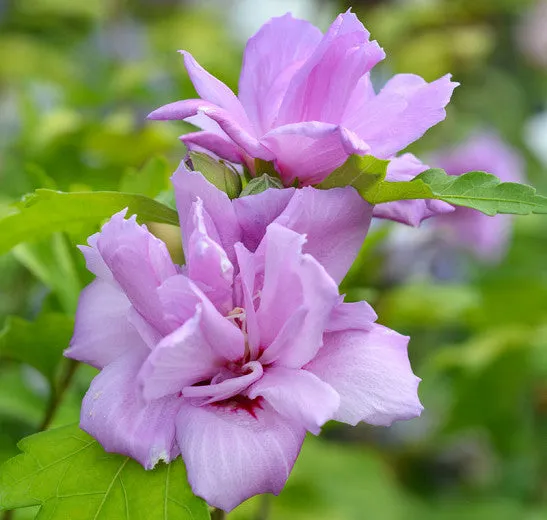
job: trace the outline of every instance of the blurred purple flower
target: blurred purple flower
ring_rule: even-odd
[[[232,202],[198,173],[181,169],[174,177],[187,265],[174,266],[164,244],[123,212],[114,215],[82,250],[96,279],[82,292],[77,313],[75,333],[66,355],[101,369],[84,399],[80,425],[108,450],[129,455],[150,470],[160,459],[167,462],[182,454],[194,492],[216,507],[229,511],[250,496],[265,492],[280,493],[297,457],[307,430],[317,435],[322,425],[331,418],[352,424],[363,421],[380,426],[417,416],[423,410],[417,395],[418,378],[412,373],[407,354],[408,338],[375,323],[376,314],[366,302],[344,304],[330,271],[341,279],[348,267],[346,256],[355,254],[356,231],[347,232],[346,206],[354,207],[361,231],[364,213],[371,210],[352,188],[321,191],[310,188],[299,190],[272,190]],[[315,226],[328,226],[329,246],[320,244]],[[298,227],[311,223],[306,237]],[[337,254],[343,259],[338,267]]]
[[[290,14],[270,20],[247,43],[239,85],[238,97],[223,83],[204,70],[188,52],[183,52],[185,65],[192,81],[201,99],[183,100],[166,105],[149,114],[149,118],[161,120],[184,119],[197,125],[204,130],[181,136],[181,140],[191,149],[207,150],[226,160],[247,165],[253,171],[255,158],[273,161],[285,184],[291,186],[297,177],[301,185],[312,185],[320,182],[352,154],[371,154],[380,158],[390,158],[423,135],[429,128],[444,119],[446,106],[456,85],[447,75],[431,83],[413,74],[396,74],[377,95],[371,84],[369,71],[386,56],[354,14],[349,12],[338,16],[325,35],[308,22],[292,18]]]
[[[495,262],[500,260],[506,252],[510,238],[512,228],[513,216],[509,215],[499,215],[491,217],[469,208],[461,207],[456,207],[453,213],[441,216],[433,221],[434,225],[441,229],[444,240],[454,245],[460,246],[469,250],[482,260],[490,262]],[[452,149],[441,151],[431,158],[430,162],[436,166],[445,169],[450,175],[458,175],[475,170],[482,170],[496,175],[504,182],[525,182],[522,162],[518,153],[493,133],[481,133],[468,138],[464,143]]]

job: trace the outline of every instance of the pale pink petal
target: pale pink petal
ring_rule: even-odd
[[[354,154],[362,155],[368,153],[371,148],[353,132],[344,127],[339,125],[315,121],[289,124],[275,128],[269,132],[261,139],[261,143],[273,153],[277,170],[280,174],[285,185],[290,186],[297,178],[301,185],[312,185],[321,182],[334,170],[345,162],[349,155]]]
[[[145,403],[141,396],[137,381],[137,374],[145,356],[130,352],[105,367],[93,381],[83,401],[81,414],[80,427],[96,439],[106,451],[126,455],[135,459],[147,469],[151,469],[161,460],[168,463],[179,455],[179,451],[175,439],[175,422],[182,400],[176,397],[168,397]]]
[[[251,361],[241,367],[243,374],[236,377],[230,377],[217,381],[213,380],[210,384],[205,385],[191,386],[183,388],[182,395],[191,400],[192,404],[196,403],[196,399],[199,401],[200,405],[209,404],[225,400],[240,394],[256,381],[262,377],[263,373],[263,368],[260,362],[256,361]]]
[[[243,157],[240,149],[229,139],[210,132],[202,131],[182,135],[179,139],[185,144],[190,151],[197,150],[206,150],[215,154],[221,158],[234,163],[243,163]]]
[[[240,243],[236,243],[235,249],[240,272],[237,281],[241,292],[239,304],[244,310],[245,325],[247,336],[247,342],[251,358],[255,359],[258,354],[260,343],[260,332],[257,319],[255,307],[255,296],[258,296],[258,288],[256,285],[257,272],[256,271],[256,262],[254,256]]]
[[[243,197],[233,200],[233,206],[240,226],[242,231],[242,242],[245,247],[251,251],[255,251],[264,236],[267,226],[282,214],[290,200],[298,191],[293,188],[283,189],[277,189],[271,188],[261,193]]]
[[[203,201],[203,206],[215,227],[220,240],[220,244],[226,252],[230,261],[234,264],[236,260],[233,245],[241,240],[241,232],[232,203],[226,194],[205,179],[201,173],[189,171],[183,161],[171,179],[174,187],[177,207],[182,233],[183,246],[186,254],[188,250],[188,242],[194,228],[194,222],[192,208],[198,197]]]
[[[342,401],[334,419],[354,425],[361,421],[376,425],[388,426],[396,420],[406,420],[419,416],[423,408],[419,400],[417,390],[420,379],[413,374],[408,358],[407,347],[409,338],[380,325],[374,325],[370,331],[344,331],[325,334],[324,345],[315,358],[305,368],[333,387],[340,395]]]
[[[204,211],[202,199],[198,199],[194,204],[192,209],[193,217],[193,230],[188,242],[186,253],[187,274],[200,288],[220,312],[228,313],[233,309],[232,288],[234,269],[224,250],[215,239],[209,235],[208,228],[214,227],[214,224],[206,225],[206,217],[210,216]]]
[[[179,393],[186,386],[195,384],[210,379],[218,373],[219,369],[225,361],[212,347],[206,339],[202,329],[202,310],[199,304],[194,316],[188,320],[179,328],[169,335],[162,339],[143,364],[138,377],[142,385],[143,397],[147,400],[152,400]]]
[[[360,330],[369,330],[377,318],[377,314],[369,304],[365,301],[360,301],[351,303],[341,303],[334,308],[329,318],[327,330],[331,332],[355,329]]]
[[[371,152],[376,157],[387,158],[402,150],[418,139],[430,128],[444,119],[446,115],[445,107],[450,100],[453,90],[458,84],[450,81],[451,76],[447,75],[431,83],[426,82],[418,76],[410,74],[398,74],[391,79],[374,99],[369,100],[364,111],[360,112],[349,111],[342,123],[354,132],[370,146]]]
[[[309,188],[297,190],[285,209],[275,221],[280,224],[306,236],[307,241],[302,251],[310,254],[320,262],[329,274],[339,284],[355,259],[367,234],[372,215],[372,207],[351,187],[326,190],[320,190]]]
[[[244,109],[239,100],[231,90],[221,81],[210,74],[200,65],[197,62],[189,52],[185,51],[181,51],[184,58],[184,63],[190,78],[198,94],[202,99],[227,111],[233,115],[240,125],[248,131],[252,128]]]
[[[309,22],[293,18],[289,13],[281,17],[273,18],[261,27],[259,31],[248,40],[245,50],[239,85],[239,97],[249,117],[260,133],[266,133],[272,126],[292,76],[311,54],[323,36],[320,31]]]
[[[293,344],[279,353],[275,361],[279,365],[294,368],[300,368],[312,358],[322,345],[322,336],[333,308],[338,304],[339,298],[337,285],[320,264],[311,255],[301,253],[305,237],[273,222],[268,228],[264,239],[265,249],[265,263],[264,280],[260,304],[257,314],[263,348],[270,346],[294,313],[302,306],[307,312],[303,324],[294,333]]]
[[[224,406],[212,405],[197,407],[187,404],[182,407],[177,418],[177,440],[187,469],[189,482],[195,494],[205,499],[208,504],[226,511],[230,511],[249,497],[263,493],[280,494],[299,453],[305,434],[304,428],[282,417],[264,403],[262,409],[250,402],[247,410],[228,403]]]
[[[280,108],[278,123],[280,125],[302,121],[321,121],[338,124],[352,93],[361,77],[386,56],[376,41],[369,41],[370,34],[353,13],[348,12],[337,17],[313,53],[293,77],[287,90],[287,94]]]
[[[145,225],[139,227],[134,216],[125,220],[125,210],[114,215],[103,227],[97,241],[97,246],[104,261],[112,273],[114,278],[127,296],[132,305],[138,310],[141,315],[161,332],[166,333],[170,332],[163,319],[156,290],[164,280],[179,273],[172,261],[164,243],[149,232]]]
[[[249,398],[254,399],[260,396],[264,398],[276,411],[296,424],[302,425],[309,431],[317,435],[324,423],[332,419],[340,404],[340,395],[329,385],[310,372],[304,370],[292,369],[281,367],[269,367],[265,372],[262,378],[251,386],[247,394]]]
[[[81,292],[77,308],[74,333],[69,346],[64,355],[68,357],[88,364],[100,369],[107,365],[128,351],[141,352],[146,352],[147,348],[137,331],[130,322],[128,315],[131,308],[130,302],[120,289],[97,278]]]
[[[260,144],[256,137],[249,133],[248,129],[242,126],[240,122],[232,113],[209,102],[199,99],[190,99],[171,103],[157,109],[148,115],[148,119],[157,120],[184,120],[196,115],[202,114],[217,123],[222,130],[233,142],[236,145],[240,147],[251,156],[267,160],[273,159],[273,154]]]
[[[168,322],[173,326],[181,326],[195,313],[191,311],[191,306],[198,304],[201,311],[201,330],[210,347],[222,359],[232,361],[238,361],[243,358],[245,352],[244,337],[239,328],[220,313],[198,287],[184,275],[178,275],[167,280],[158,290],[162,311],[168,318]]]
[[[373,211],[373,217],[387,219],[417,227],[424,220],[434,216],[454,212],[454,207],[447,203],[436,200],[419,199],[415,200],[405,200],[397,201],[376,205]],[[389,181],[409,181],[421,173],[429,168],[409,152],[398,157],[392,158],[389,163],[386,178]]]

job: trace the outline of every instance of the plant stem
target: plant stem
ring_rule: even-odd
[[[226,512],[220,509],[216,508],[212,511],[211,516],[211,520],[225,520],[226,518]]]
[[[53,391],[44,417],[38,431],[43,431],[47,429],[54,417],[57,410],[61,403],[65,393],[68,388],[79,365],[77,361],[70,359],[66,365],[65,370],[59,383]]]

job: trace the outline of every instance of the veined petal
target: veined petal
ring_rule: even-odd
[[[128,351],[137,352],[147,352],[147,348],[137,331],[132,325],[128,317],[131,307],[131,303],[119,288],[100,279],[96,279],[81,292],[76,313],[75,330],[68,349],[64,351],[64,356],[83,362],[100,369],[107,365]]]
[[[285,209],[275,221],[280,224],[306,236],[306,242],[303,248],[304,252],[312,255],[326,270],[336,282],[340,283],[355,259],[368,231],[372,215],[372,208],[352,187],[338,188],[327,190],[319,190],[309,187],[296,191]]]
[[[252,385],[247,394],[249,398],[254,399],[260,396],[264,398],[276,411],[296,424],[301,424],[309,431],[317,435],[322,425],[333,417],[340,404],[340,395],[329,385],[310,372],[303,370],[280,367],[270,367],[265,372],[261,379]]]
[[[106,451],[123,454],[134,458],[147,469],[151,469],[161,460],[169,462],[178,456],[179,452],[175,439],[175,421],[182,400],[176,397],[168,397],[147,403],[142,399],[137,382],[137,374],[145,356],[130,352],[108,365],[96,376],[83,400],[80,425],[82,429],[98,440]]]
[[[189,241],[194,229],[194,221],[192,209],[194,203],[199,197],[203,202],[203,206],[215,227],[222,247],[226,252],[229,260],[234,264],[236,260],[233,245],[241,240],[241,232],[232,203],[226,194],[205,179],[201,173],[188,170],[182,161],[177,170],[171,179],[174,187],[177,207],[182,233],[183,247],[186,255],[188,253]]]
[[[297,178],[301,185],[311,185],[319,183],[338,167],[343,164],[349,155],[354,154],[362,155],[370,151],[370,147],[353,132],[342,126],[316,121],[309,121],[289,124],[275,128],[269,132],[261,139],[261,143],[269,149],[275,158],[275,163],[285,185],[290,186]]]
[[[306,21],[293,18],[290,13],[280,17],[273,18],[261,27],[259,31],[248,40],[245,50],[239,85],[239,97],[249,117],[259,132],[263,134],[270,130],[292,77],[311,54],[321,40],[322,34],[316,27]]]
[[[223,406],[219,404],[197,407],[187,404],[182,407],[177,418],[177,440],[187,469],[189,482],[195,494],[205,499],[208,504],[226,511],[230,511],[249,497],[263,493],[280,494],[298,455],[305,435],[305,429],[278,414],[266,404],[248,403],[248,409],[227,403]]]
[[[402,200],[376,205],[373,211],[373,217],[387,219],[417,227],[424,220],[434,216],[454,212],[454,207],[449,204],[442,201],[434,200]],[[398,157],[391,158],[387,172],[386,179],[390,181],[410,181],[416,176],[429,168],[409,152]]]
[[[182,135],[179,139],[185,144],[190,151],[197,150],[197,151],[206,150],[212,152],[221,158],[234,163],[243,163],[243,157],[239,148],[228,138],[211,132],[202,131]]]
[[[393,77],[384,87],[377,96],[369,101],[364,112],[354,112],[349,110],[342,123],[353,131],[370,146],[371,152],[376,157],[387,158],[402,150],[422,136],[427,130],[444,119],[446,115],[445,108],[451,97],[453,90],[459,84],[450,81],[451,76],[447,75],[433,82],[428,83],[418,76],[410,74],[400,74]]]
[[[202,330],[202,307],[198,305],[193,317],[189,319],[180,327],[169,335],[162,339],[143,364],[138,376],[142,386],[144,398],[148,401],[179,393],[185,387],[211,378],[218,373],[225,360],[210,346]]]
[[[300,121],[323,121],[331,123],[339,123],[347,103],[360,78],[386,56],[376,41],[369,41],[370,34],[353,13],[348,12],[338,16],[312,54],[294,76],[289,86],[279,112],[278,125],[283,125]]]
[[[408,358],[407,347],[409,338],[380,325],[375,325],[368,331],[344,331],[325,334],[324,345],[315,358],[305,368],[333,387],[341,396],[341,403],[334,419],[354,425],[361,421],[376,425],[388,426],[397,420],[406,420],[419,416],[423,408],[419,400],[417,389],[420,379],[413,374]]]
[[[142,316],[161,332],[166,333],[170,332],[163,319],[156,291],[163,281],[179,272],[172,261],[164,243],[149,232],[145,225],[139,227],[134,216],[125,220],[125,210],[114,215],[103,227],[97,241],[97,246],[103,259],[117,282],[132,304]]]

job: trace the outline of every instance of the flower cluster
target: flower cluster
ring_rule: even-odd
[[[165,244],[124,212],[114,215],[82,250],[89,270],[97,277],[80,296],[74,336],[66,355],[100,369],[83,402],[80,425],[108,450],[132,456],[148,469],[182,455],[193,491],[212,505],[228,511],[250,496],[265,492],[280,493],[298,455],[306,432],[317,434],[327,420],[382,425],[418,416],[422,409],[417,393],[419,379],[412,373],[407,354],[408,338],[376,323],[376,314],[366,302],[345,303],[337,288],[356,257],[374,215],[416,225],[424,218],[454,210],[441,202],[404,201],[373,208],[351,187],[322,190],[312,188],[354,153],[393,159],[387,172],[390,180],[407,180],[427,168],[413,156],[396,154],[445,117],[444,109],[456,84],[447,76],[429,84],[414,75],[395,75],[378,94],[372,89],[369,71],[385,54],[352,13],[340,14],[324,36],[313,25],[287,15],[270,21],[247,43],[238,97],[184,53],[186,67],[201,99],[180,101],[154,111],[151,119],[187,119],[204,129],[181,137],[190,150],[200,150],[248,168],[253,175],[256,158],[272,162],[286,187],[232,200],[183,162],[172,178],[180,221],[185,265],[174,265]]]

